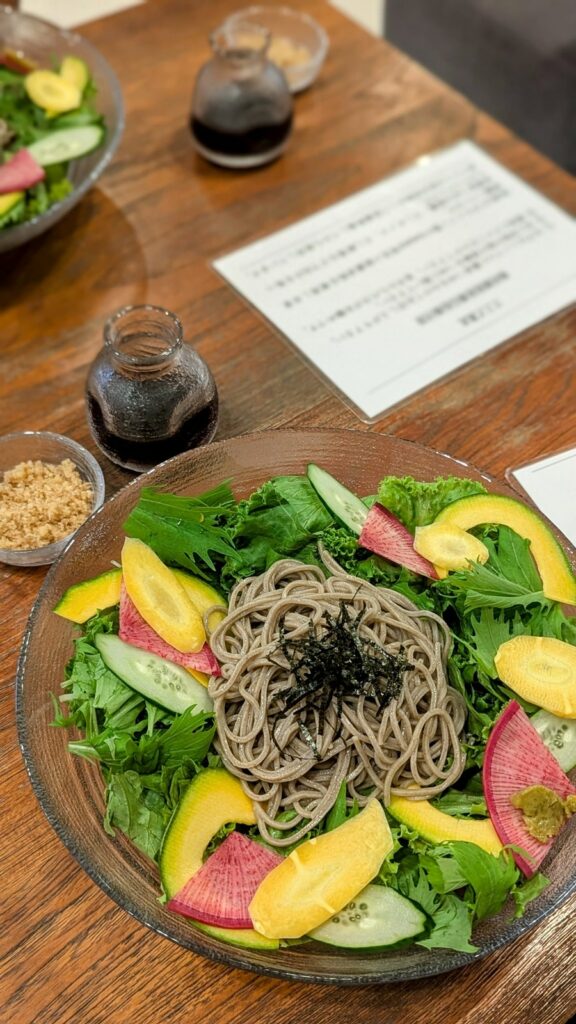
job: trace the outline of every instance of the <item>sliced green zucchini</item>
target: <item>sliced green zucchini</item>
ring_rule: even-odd
[[[124,642],[117,635],[100,633],[95,638],[95,643],[107,667],[128,685],[147,699],[175,713],[182,713],[192,705],[199,711],[212,712],[213,704],[206,688],[194,679],[184,668],[157,655]]]
[[[353,533],[360,535],[369,511],[366,505],[352,492],[345,487],[330,474],[315,464],[309,464],[307,468],[307,476],[313,487],[332,513],[346,525]]]
[[[322,925],[310,932],[310,938],[330,945],[353,949],[375,949],[393,946],[410,939],[414,940],[426,930],[426,916],[418,907],[393,889],[386,886],[369,884],[345,908]]]
[[[543,741],[566,773],[576,766],[576,719],[570,719],[559,717],[545,710],[541,710],[530,718],[531,723],[539,734]]]
[[[98,147],[102,143],[104,132],[101,126],[93,125],[64,128],[53,131],[38,140],[27,147],[28,151],[41,166],[48,166],[69,161],[86,155]]]

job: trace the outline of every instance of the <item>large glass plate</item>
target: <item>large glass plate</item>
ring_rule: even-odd
[[[245,496],[272,475],[303,472],[309,460],[319,463],[357,493],[373,493],[380,478],[386,474],[410,475],[426,481],[447,473],[482,480],[490,490],[513,495],[511,489],[466,464],[420,446],[382,434],[327,430],[262,432],[211,445],[168,461],[129,485],[104,505],[77,533],[47,577],[30,616],[19,663],[17,685],[17,715],[21,745],[34,790],[53,828],[87,873],[120,907],[160,934],[201,955],[245,969],[288,979],[358,985],[412,979],[446,972],[484,956],[519,937],[561,903],[576,887],[576,847],[573,829],[567,825],[543,866],[551,884],[520,919],[513,919],[511,908],[478,926],[473,937],[480,951],[473,955],[441,950],[429,951],[417,947],[383,953],[355,954],[310,943],[274,952],[235,948],[198,932],[185,919],[170,913],[158,902],[159,884],[156,867],[119,833],[112,839],[102,830],[103,784],[97,768],[66,752],[67,731],[49,726],[52,716],[51,692],[57,692],[71,649],[74,627],[51,611],[64,590],[73,583],[105,571],[119,555],[123,536],[122,525],[142,486],[151,484],[181,494],[196,494],[229,478],[238,497]],[[561,538],[575,566],[575,551]]]

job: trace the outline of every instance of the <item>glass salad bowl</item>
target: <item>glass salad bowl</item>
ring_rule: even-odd
[[[95,104],[99,113],[103,116],[106,128],[104,142],[92,152],[71,162],[68,175],[73,185],[72,192],[43,213],[21,224],[0,230],[0,253],[16,248],[45,232],[69,212],[96,182],[112,158],[118,146],[124,127],[124,114],[121,90],[115,73],[100,52],[78,34],[63,30],[43,20],[18,12],[11,8],[0,5],[0,54],[7,50],[20,54],[44,68],[50,68],[68,54],[80,58],[88,67],[97,88]]]
[[[195,953],[236,967],[287,979],[353,985],[393,982],[439,974],[470,963],[517,939],[553,910],[576,889],[576,846],[573,827],[566,825],[542,867],[551,884],[527,908],[524,918],[514,919],[511,906],[476,926],[472,937],[479,951],[474,954],[415,946],[383,952],[352,952],[311,942],[276,950],[258,950],[232,946],[195,929],[187,919],[169,912],[158,900],[160,889],[157,868],[119,832],[112,838],[103,831],[103,782],[96,766],[67,752],[67,731],[49,725],[54,714],[50,694],[57,691],[71,652],[75,626],[52,613],[55,605],[69,585],[102,573],[118,558],[123,538],[122,524],[137,500],[141,487],[150,485],[183,495],[195,495],[228,479],[237,498],[245,496],[272,476],[305,472],[308,461],[317,462],[358,494],[372,494],[384,474],[411,475],[425,481],[447,474],[479,480],[490,490],[513,496],[515,492],[468,465],[421,446],[386,435],[339,430],[262,432],[218,443],[176,457],[135,480],[104,505],[77,533],[62,556],[49,572],[30,616],[19,662],[17,684],[17,713],[20,742],[33,787],[50,824],[90,877],[122,908],[148,927]],[[576,566],[576,553],[562,537],[562,543]]]

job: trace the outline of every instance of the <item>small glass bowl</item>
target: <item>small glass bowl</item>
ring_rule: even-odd
[[[0,479],[4,472],[25,461],[38,460],[49,463],[59,463],[69,458],[76,466],[82,478],[91,485],[93,492],[93,501],[90,514],[94,513],[104,502],[105,490],[104,476],[96,459],[82,446],[70,438],[51,432],[26,431],[0,436]],[[10,549],[0,548],[0,562],[22,567],[29,567],[52,564],[68,544],[76,530],[66,536],[50,544],[31,549]]]
[[[329,40],[326,32],[312,17],[288,7],[278,7],[254,5],[235,12],[227,19],[228,23],[245,21],[259,24],[270,32],[271,42],[268,54],[270,60],[275,61],[274,47],[278,45],[278,40],[286,41],[296,47],[304,47],[309,51],[310,57],[306,62],[291,65],[284,64],[281,55],[277,62],[284,73],[290,89],[293,94],[300,92],[309,87],[318,75],[329,49]]]

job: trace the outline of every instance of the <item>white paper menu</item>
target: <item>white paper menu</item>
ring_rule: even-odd
[[[141,4],[145,0],[20,0],[19,10],[24,13],[31,14],[45,19],[63,28],[70,28],[84,24],[92,20],[104,17],[125,9]]]
[[[516,481],[540,509],[562,532],[576,547],[576,447],[535,462],[509,471],[507,476],[512,479],[512,484]]]
[[[336,204],[214,262],[215,269],[286,336],[300,352],[367,419],[375,419],[393,405],[451,371],[576,300],[576,225],[570,216],[512,174],[473,143],[464,140]]]

